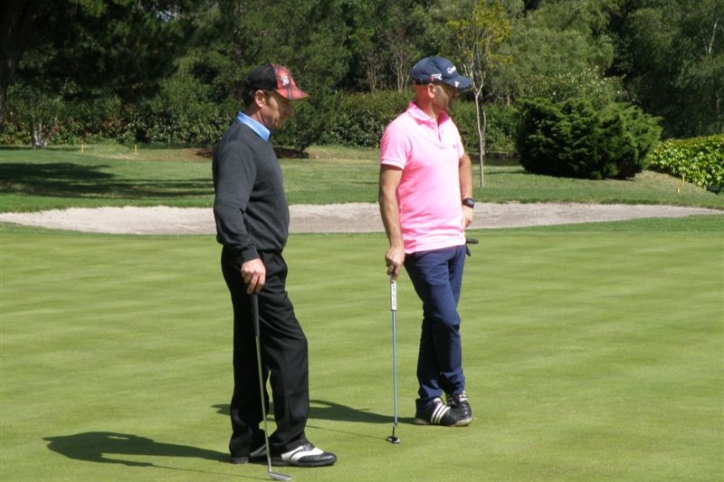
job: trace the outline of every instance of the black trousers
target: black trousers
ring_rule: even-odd
[[[308,345],[306,337],[295,315],[293,307],[286,290],[287,267],[281,253],[263,252],[260,257],[266,268],[266,284],[258,295],[260,319],[260,338],[265,404],[269,408],[269,396],[266,388],[268,379],[272,391],[273,409],[277,430],[269,437],[272,454],[280,454],[294,449],[307,442],[305,431],[309,409]],[[234,370],[234,390],[230,409],[232,432],[229,447],[232,457],[242,457],[263,444],[263,432],[260,427],[263,417],[260,395],[255,339],[252,322],[251,301],[240,273],[240,267],[233,265],[228,252],[223,249],[221,260],[223,276],[230,291],[234,314],[233,366]]]

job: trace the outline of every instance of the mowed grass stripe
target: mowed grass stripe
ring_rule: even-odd
[[[285,254],[290,267],[289,292],[310,343],[312,409],[308,435],[312,441],[339,454],[339,464],[322,470],[287,469],[298,480],[667,481],[721,479],[722,427],[722,307],[724,298],[722,232],[637,231],[635,222],[630,230],[560,231],[542,229],[472,232],[481,242],[468,260],[461,306],[465,369],[476,421],[466,429],[411,426],[416,394],[415,366],[422,310],[405,274],[400,278],[398,299],[399,447],[384,442],[392,427],[392,374],[389,289],[383,258],[386,242],[383,235],[293,235]],[[80,235],[2,227],[2,480],[181,480],[266,479],[264,466],[231,466],[225,462],[231,380],[231,306],[219,270],[219,249],[211,236],[155,237]]]

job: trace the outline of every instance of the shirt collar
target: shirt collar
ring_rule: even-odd
[[[247,115],[241,111],[239,111],[237,117],[238,122],[242,124],[246,125],[252,129],[257,135],[265,141],[268,141],[272,132],[262,124]]]
[[[436,120],[423,111],[416,105],[414,101],[410,101],[408,107],[408,113],[416,120],[423,123],[432,124],[438,124]],[[451,118],[444,112],[440,112],[439,123],[442,124]]]

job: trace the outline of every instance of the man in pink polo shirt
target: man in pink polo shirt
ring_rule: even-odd
[[[388,273],[395,281],[404,266],[423,305],[423,317],[417,369],[419,388],[414,423],[424,425],[463,426],[472,422],[472,411],[465,392],[465,379],[462,367],[462,350],[457,309],[460,296],[465,258],[465,229],[472,222],[473,211],[471,162],[465,151],[457,128],[448,115],[450,104],[460,91],[470,86],[471,80],[461,75],[447,58],[428,57],[419,61],[411,70],[415,98],[404,112],[388,125],[381,140],[379,192],[379,206],[390,246],[385,255]],[[441,400],[446,394],[446,404]]]

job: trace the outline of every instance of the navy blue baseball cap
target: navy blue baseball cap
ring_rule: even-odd
[[[434,82],[444,82],[460,90],[464,90],[471,86],[472,80],[459,74],[455,66],[451,61],[444,57],[432,56],[423,59],[413,66],[411,70],[411,77],[416,84],[422,85]]]

